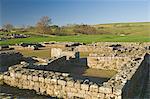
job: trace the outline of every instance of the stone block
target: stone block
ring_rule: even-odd
[[[18,89],[22,89],[23,88],[22,84],[19,83],[17,86],[20,88]]]
[[[51,83],[51,79],[52,78],[49,77],[45,78],[45,83]]]
[[[116,99],[122,99],[122,98],[121,94],[120,96],[117,96]]]
[[[74,85],[75,88],[80,89],[81,87],[81,86],[80,82],[75,82]]]
[[[15,78],[15,73],[14,72],[10,72],[10,76],[14,78]]]
[[[41,92],[39,93],[43,95],[46,94],[46,90],[47,92],[46,88],[44,88],[40,87],[39,91]]]
[[[118,96],[122,94],[122,90],[121,89],[119,90],[120,89],[115,89],[114,91],[113,89],[113,94],[118,95]]]
[[[99,92],[101,93],[105,93],[103,92],[110,94],[112,93],[112,88],[110,86],[110,88],[102,86],[100,87],[99,88]]]
[[[34,80],[31,78],[33,78],[31,74],[29,74],[27,78],[29,80]]]
[[[66,81],[64,80],[58,80],[58,84],[64,86],[66,85]]]
[[[1,82],[4,78],[4,75],[0,73],[0,80]]]
[[[57,90],[62,90],[62,86],[60,85],[54,85],[54,89]]]
[[[21,78],[25,80],[27,80],[27,75],[25,74],[23,74]]]
[[[39,77],[39,81],[44,83],[45,82],[45,78],[43,77]]]
[[[104,93],[98,93],[97,96],[99,99],[104,99],[104,95],[105,97]]]
[[[55,78],[51,79],[50,83],[51,82],[53,84],[57,84],[58,83],[57,79],[53,79]]]
[[[64,91],[69,92],[71,91],[71,88],[67,86],[64,88]]]
[[[54,92],[52,89],[47,89],[46,92],[48,95],[53,96]]]
[[[98,92],[99,88],[98,89],[98,85],[94,84],[92,85],[90,85],[90,91],[94,92]]]
[[[22,73],[18,72],[17,71],[16,76],[17,78],[21,78],[22,77]]]
[[[38,82],[34,82],[34,87],[40,87],[40,83]]]
[[[47,87],[47,89],[54,90],[54,85],[52,85],[48,84]]]
[[[8,78],[10,77],[6,75],[5,74],[3,78],[5,79],[3,80],[10,80]]]
[[[84,90],[89,90],[89,85],[87,84],[81,84],[81,89]]]
[[[31,81],[30,79],[29,84],[29,88],[31,91],[34,87],[34,81]]]
[[[32,80],[35,81],[39,81],[39,77],[35,75],[35,76],[32,77]]]
[[[71,92],[75,93],[79,92],[78,91],[76,88],[72,87],[70,89]]]
[[[34,87],[34,89],[36,92],[40,92],[39,87]]]
[[[67,86],[73,87],[74,85],[74,81],[67,81]]]

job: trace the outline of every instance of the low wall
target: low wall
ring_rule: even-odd
[[[150,63],[150,55],[146,54],[148,55],[145,55],[144,59],[140,64],[138,68],[132,77],[129,79],[128,80],[123,89],[123,93],[122,95],[124,99],[129,98],[139,98],[142,91],[144,85],[147,80],[147,77],[149,77]]]
[[[57,57],[66,56],[66,59],[69,60],[69,59],[74,58],[79,59],[80,57],[79,56],[79,52],[73,51],[63,51],[62,49],[58,48],[52,48],[51,51],[51,57]]]
[[[123,65],[123,64],[127,63],[130,59],[129,57],[103,57],[93,56],[89,56],[88,55],[87,60],[88,67],[93,68],[99,69],[112,70],[116,70],[117,71],[121,69]]]
[[[150,63],[150,55],[148,54],[145,55],[145,56],[138,58],[135,59],[130,61],[130,62],[124,65],[124,67],[121,72],[118,73],[104,84],[104,85],[112,88],[113,92],[113,94],[120,95],[120,98],[123,99],[140,99],[140,95],[142,91],[143,87],[143,85],[145,82],[147,78],[149,73]]]
[[[91,84],[87,84],[83,81],[79,80],[74,80],[69,74],[65,73],[54,72],[38,70],[29,69],[21,68],[24,66],[20,66],[20,68],[18,68],[19,66],[9,68],[9,72],[5,72],[4,76],[3,74],[4,83],[5,83],[11,86],[18,87],[21,89],[27,89],[34,90],[38,93],[45,95],[56,96],[56,97],[65,98],[70,98],[77,97],[89,99],[94,99],[99,98],[103,99],[105,96],[105,91],[102,90],[109,90],[106,92],[108,93],[113,93],[107,88],[105,89],[105,88],[97,84],[93,84],[91,81]]]
[[[104,84],[99,84],[84,80],[84,81],[79,79],[75,79],[70,75],[68,73],[64,73],[49,71],[38,70],[32,69],[27,69],[28,65],[24,64],[22,64],[10,67],[8,72],[6,72],[0,76],[1,80],[2,80],[7,84],[11,86],[18,87],[21,89],[27,89],[34,90],[38,93],[45,95],[55,96],[61,98],[74,98],[76,97],[90,99],[116,99],[137,98],[137,97],[140,93],[144,82],[148,73],[148,69],[150,66],[150,57],[147,53],[147,55],[139,57],[132,59],[128,63],[124,64],[124,68],[121,68],[121,71],[119,72],[109,80],[108,81],[103,83]]]

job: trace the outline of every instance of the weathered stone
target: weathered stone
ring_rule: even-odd
[[[17,78],[21,78],[22,74],[23,73],[17,72],[16,75]]]
[[[37,76],[33,76],[32,79],[34,81],[39,81],[39,77]]]
[[[75,88],[80,89],[81,87],[81,86],[80,82],[75,82],[74,85]]]
[[[110,88],[109,88],[102,86],[103,87],[99,87],[99,92],[101,93],[105,93],[103,92],[108,93],[112,93],[112,89]]]
[[[0,73],[0,80],[1,82],[4,78],[4,75]]]
[[[52,78],[49,77],[45,78],[45,83],[51,83],[51,79]]]
[[[25,74],[23,74],[21,78],[25,80],[27,80],[27,75]]]
[[[61,86],[65,86],[66,85],[66,81],[64,80],[58,80],[58,84],[63,85]]]
[[[119,90],[115,89],[113,92],[113,94],[118,95],[118,96],[122,94],[122,90],[121,89]]]
[[[98,85],[94,84],[95,85],[90,85],[90,91],[94,92],[98,92],[98,89],[99,91]]]
[[[87,84],[81,84],[81,89],[85,90],[89,90],[89,85]]]
[[[39,77],[39,81],[44,83],[45,80],[44,77]]]
[[[71,92],[75,93],[79,92],[78,91],[76,88],[72,87],[70,89]]]
[[[57,79],[51,79],[51,83],[53,84],[57,84],[58,83]]]
[[[67,86],[73,87],[74,85],[74,81],[67,81]]]
[[[33,78],[31,74],[29,75],[28,75],[27,79],[30,80],[34,80],[31,78]]]
[[[47,89],[46,92],[48,95],[53,96],[54,92],[52,89]]]

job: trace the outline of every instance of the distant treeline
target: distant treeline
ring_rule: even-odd
[[[44,16],[39,20],[35,26],[23,26],[19,28],[14,27],[13,25],[9,23],[4,25],[0,31],[7,32],[29,32],[41,34],[60,35],[58,36],[71,35],[77,35],[84,34],[88,35],[95,34],[122,34],[126,35],[135,33],[137,34],[141,33],[147,36],[148,28],[150,28],[150,22],[145,22],[123,23],[104,24],[93,25],[81,24],[69,24],[65,26],[52,25],[51,18],[47,17],[49,16]]]

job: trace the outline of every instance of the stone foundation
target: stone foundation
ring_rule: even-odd
[[[79,59],[80,57],[79,56],[79,52],[73,51],[63,51],[62,49],[58,48],[52,48],[51,51],[51,57],[57,57],[66,56],[67,61],[68,60],[72,58]]]
[[[9,68],[9,71],[4,73],[5,74],[1,75],[1,79],[4,79],[4,83],[5,83],[11,86],[18,87],[22,89],[27,89],[34,90],[38,93],[42,94],[43,95],[48,95],[56,97],[65,98],[72,98],[77,97],[89,99],[109,99],[134,98],[140,93],[141,88],[140,86],[137,90],[137,85],[143,86],[142,85],[143,81],[145,80],[146,76],[148,73],[148,69],[150,65],[149,61],[150,57],[148,54],[144,57],[140,57],[139,60],[131,60],[130,63],[125,64],[124,67],[121,72],[118,73],[107,82],[105,82],[101,85],[100,85],[96,83],[84,81],[79,79],[75,79],[67,73],[64,73],[49,71],[38,70],[30,69],[25,68],[28,66],[27,64],[17,65]],[[134,92],[138,90],[138,93]]]

